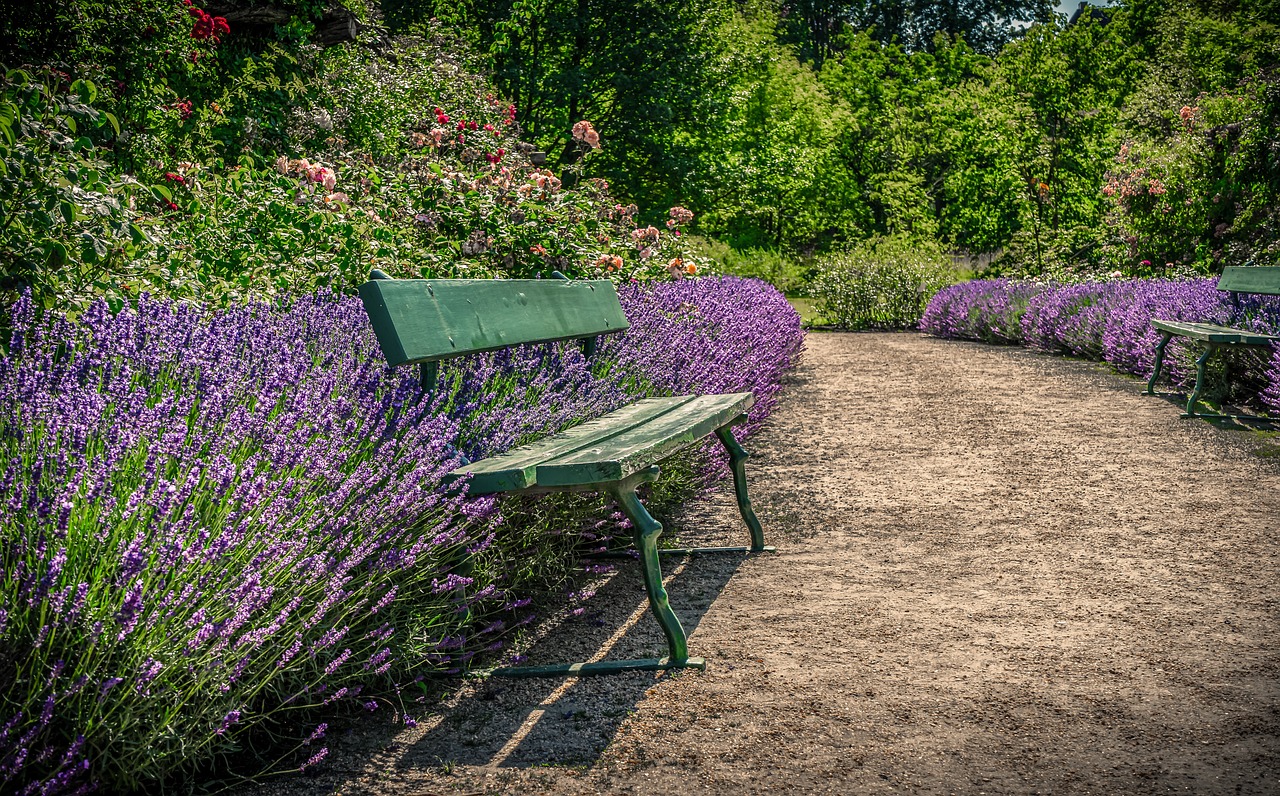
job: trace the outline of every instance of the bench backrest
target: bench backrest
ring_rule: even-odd
[[[606,280],[576,281],[553,279],[525,280],[373,279],[360,286],[359,293],[389,365],[425,363],[522,344],[586,338],[625,331],[629,326],[612,283]]]
[[[1272,295],[1280,295],[1280,266],[1239,266],[1225,268],[1217,284],[1217,289],[1223,291]]]

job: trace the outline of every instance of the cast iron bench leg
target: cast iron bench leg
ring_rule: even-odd
[[[654,466],[608,487],[609,492],[633,524],[635,545],[640,554],[640,562],[651,608],[663,631],[669,647],[668,659],[672,665],[684,666],[689,665],[706,667],[704,662],[692,663],[689,659],[685,632],[670,605],[663,581],[657,543],[663,529],[661,524],[652,517],[640,501],[636,492],[637,485],[657,479],[659,468]]]
[[[729,427],[746,418],[741,416],[728,425],[716,430],[716,434],[729,453],[730,463],[734,478],[735,493],[739,511],[750,533],[751,546],[735,546],[684,548],[659,548],[658,555],[677,556],[724,553],[746,553],[777,552],[775,547],[765,545],[762,527],[753,510],[748,493],[744,461],[751,455],[737,442]],[[620,551],[608,551],[589,554],[594,558],[628,558],[632,553]]]
[[[663,582],[657,543],[663,529],[661,524],[651,516],[639,499],[636,490],[639,485],[655,480],[660,470],[654,465],[621,481],[602,485],[603,489],[610,494],[633,524],[635,545],[640,554],[640,563],[651,609],[663,632],[668,645],[668,656],[663,658],[590,662],[546,666],[514,667],[494,670],[494,676],[523,677],[554,676],[578,676],[640,670],[661,670],[677,668],[706,668],[705,658],[688,656],[687,637],[669,602]]]
[[[1155,357],[1154,370],[1148,382],[1146,393],[1149,395],[1154,395],[1154,387],[1160,375],[1165,354],[1165,349],[1173,334],[1169,332],[1162,332],[1162,338],[1156,348]]]
[[[716,434],[729,453],[731,467],[733,474],[737,503],[742,517],[750,532],[751,542],[750,552],[771,551],[775,548],[765,547],[763,531],[760,522],[754,513],[748,493],[745,469],[745,462],[750,454],[740,446],[728,425],[716,430]]]
[[[1208,344],[1206,350],[1197,360],[1197,376],[1195,386],[1191,395],[1189,398],[1186,413],[1183,417],[1197,417],[1195,410],[1195,406],[1202,392],[1206,369],[1206,364],[1211,355],[1215,352],[1217,347],[1213,344]]]

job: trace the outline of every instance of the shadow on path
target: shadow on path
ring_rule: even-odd
[[[465,765],[474,766],[525,767],[549,764],[591,765],[657,680],[683,676],[679,673],[637,672],[578,678],[491,678],[438,714],[431,729],[402,751],[397,768]],[[545,636],[526,652],[530,666],[575,660],[662,657],[666,645],[650,610],[636,561],[618,560],[618,570],[586,603],[581,614],[547,629]],[[690,637],[690,652],[696,656],[711,653],[698,648],[697,630],[706,611],[747,556],[743,554],[727,553],[686,557],[663,556],[667,588],[673,607]],[[621,612],[625,618],[619,623],[604,617]]]

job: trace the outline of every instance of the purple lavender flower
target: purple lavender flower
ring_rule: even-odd
[[[1151,324],[1152,319],[1213,323],[1272,334],[1280,333],[1280,297],[1236,296],[1217,290],[1214,279],[1171,280],[1156,279],[1068,285],[1037,284],[1007,280],[979,280],[946,288],[933,297],[920,328],[939,337],[976,339],[991,342],[1019,342],[1043,350],[1105,360],[1121,371],[1147,378],[1154,366],[1155,348],[1162,335]],[[1255,396],[1262,405],[1280,410],[1280,354],[1275,354],[1265,366],[1248,365],[1234,374],[1237,390]],[[1195,379],[1194,361],[1202,349],[1195,343],[1175,337],[1166,350],[1166,371],[1173,383],[1186,387]]]
[[[69,792],[89,783],[87,770],[108,790],[143,786],[150,772],[190,766],[278,707],[356,698],[364,676],[412,673],[422,657],[404,659],[415,638],[441,638],[438,667],[446,672],[534,618],[502,558],[530,552],[571,562],[568,545],[547,545],[537,531],[505,532],[521,515],[494,498],[472,500],[443,486],[443,476],[463,461],[500,452],[650,395],[751,390],[757,396],[747,430],[757,427],[777,400],[782,377],[803,348],[798,317],[778,292],[760,282],[727,277],[621,290],[632,330],[606,340],[592,363],[572,344],[529,346],[444,363],[439,389],[425,397],[412,369],[387,370],[358,299],[319,294],[283,306],[253,305],[215,312],[146,297],[117,315],[96,303],[74,321],[39,313],[28,297],[11,307],[14,330],[8,353],[0,357],[0,402],[16,411],[0,414],[0,529],[0,646],[25,652],[19,666],[41,678],[0,682],[4,704],[14,706],[0,744],[0,784],[6,789],[53,782]],[[128,712],[150,744],[120,744],[101,718]],[[478,562],[465,576],[450,570],[463,554]],[[723,464],[711,445],[707,473]],[[593,545],[613,529],[594,528]],[[320,653],[343,642],[342,654]]]

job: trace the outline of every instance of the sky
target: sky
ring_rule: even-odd
[[[1079,4],[1080,0],[1062,0],[1056,7],[1056,12],[1070,15],[1075,12]],[[1114,4],[1103,0],[1091,0],[1091,5],[1104,6]]]

